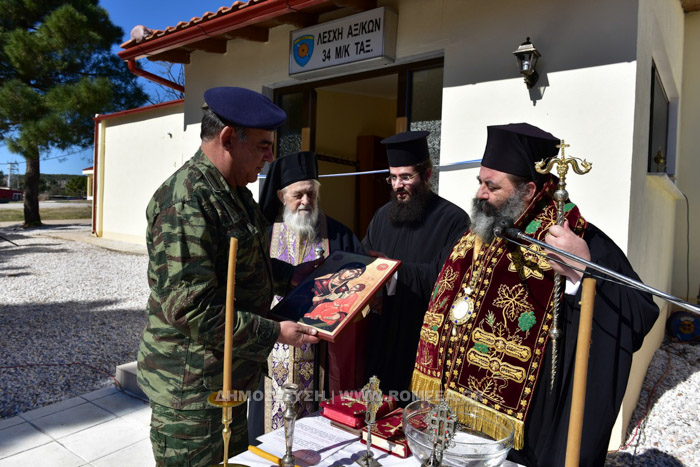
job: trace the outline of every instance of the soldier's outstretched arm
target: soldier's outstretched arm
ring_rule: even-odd
[[[310,327],[304,326],[292,321],[282,321],[280,324],[280,333],[277,342],[298,347],[304,344],[309,344],[318,343],[319,339],[316,335],[318,331]]]

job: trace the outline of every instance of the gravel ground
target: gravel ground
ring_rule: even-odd
[[[638,403],[628,428],[626,447],[615,453],[608,454],[606,465],[615,466],[700,466],[700,439],[697,434],[700,427],[700,345],[675,342],[667,339],[654,356],[647,372]]]
[[[0,239],[0,419],[111,385],[117,365],[135,360],[140,336],[146,321],[145,306],[148,295],[146,276],[147,256],[105,250],[95,245],[47,237],[46,235],[81,229],[88,232],[90,227],[85,225],[55,225],[27,231],[15,228],[0,228],[0,234],[19,246]]]
[[[17,243],[17,247],[0,239],[0,387],[0,419],[111,385],[116,366],[135,359],[141,332],[145,323],[145,305],[148,294],[146,275],[147,257],[142,254],[126,254],[79,242],[46,237],[60,232],[90,229],[84,225],[56,225],[30,231],[13,228],[0,228],[1,235]],[[629,428],[625,447],[608,455],[606,466],[700,466],[700,346],[667,340],[654,356],[647,373],[640,398]]]

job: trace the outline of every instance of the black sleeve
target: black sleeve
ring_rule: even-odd
[[[336,251],[340,250],[359,254],[366,255],[367,252],[363,245],[357,237],[351,230],[341,223],[327,216],[329,242],[331,251]]]
[[[399,270],[399,281],[410,285],[411,289],[415,291],[422,291],[425,299],[428,300],[431,294],[440,271],[454,246],[466,232],[469,227],[469,218],[465,213],[463,217],[455,217],[451,223],[434,226],[438,229],[445,229],[449,232],[446,237],[447,241],[441,245],[439,251],[432,257],[430,261],[421,263],[413,262],[404,262]]]
[[[596,283],[596,302],[615,313],[598,313],[595,318],[599,326],[612,334],[622,327],[628,332],[629,343],[633,352],[640,348],[646,335],[651,329],[656,321],[659,311],[657,306],[653,301],[651,294],[606,280],[598,279]],[[584,236],[591,252],[591,262],[595,263],[640,282],[642,281],[633,269],[625,255],[609,237],[594,225],[589,224]],[[597,277],[603,275],[587,267],[586,274],[593,274]],[[576,301],[580,298],[580,289]]]

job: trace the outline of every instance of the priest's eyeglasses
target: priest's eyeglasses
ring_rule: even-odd
[[[415,173],[411,175],[406,174],[402,174],[398,176],[394,175],[387,176],[385,179],[387,184],[392,185],[399,181],[404,184],[409,182],[419,174],[417,171],[416,173]]]

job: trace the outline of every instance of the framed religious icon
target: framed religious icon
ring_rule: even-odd
[[[273,317],[280,320],[291,320],[317,329],[319,338],[333,343],[337,335],[361,312],[367,307],[370,300],[391,277],[401,264],[398,260],[378,258],[341,251],[336,251],[324,260],[313,273],[283,298],[270,312]]]

